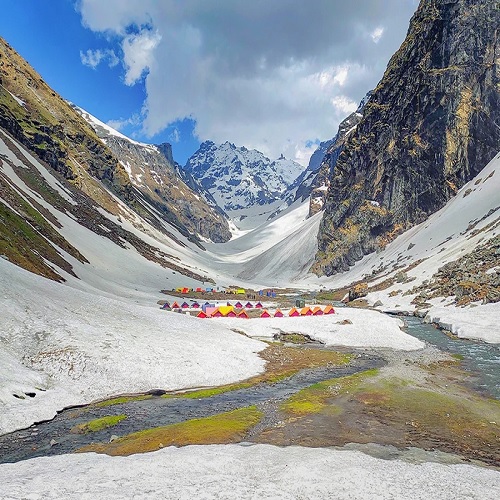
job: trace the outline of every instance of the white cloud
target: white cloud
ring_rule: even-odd
[[[188,117],[196,121],[195,131],[200,140],[228,141],[258,149],[275,159],[282,152],[305,163],[310,150],[309,141],[330,139],[335,134],[339,123],[378,82],[390,57],[402,41],[415,6],[414,0],[349,0],[314,0],[300,4],[293,0],[228,1],[212,0],[181,2],[174,0],[108,0],[81,0],[80,10],[84,24],[93,30],[119,38],[123,52],[124,83],[145,85],[146,97],[143,107],[143,130],[151,137],[176,121]]]
[[[384,28],[379,26],[372,31],[370,35],[374,43],[378,43],[382,37],[384,33]]]
[[[147,29],[144,29],[137,34],[128,35],[123,39],[122,46],[124,56],[125,76],[125,83],[128,85],[133,85],[139,80],[146,71],[151,69],[155,62],[154,53],[155,49],[161,41],[161,37],[157,32],[153,32]]]
[[[124,119],[109,120],[106,124],[112,128],[118,131],[122,131],[126,127],[131,125],[133,126],[137,126],[141,124],[141,117],[137,114],[133,114],[131,117]]]
[[[346,115],[352,113],[357,109],[358,105],[355,101],[350,100],[350,99],[343,95],[338,95],[331,99],[331,104],[333,105],[334,109]]]
[[[170,135],[169,134],[169,138],[168,138],[171,143],[179,143],[181,138],[181,136],[180,131],[176,128],[174,128],[174,129]]]
[[[99,49],[95,50],[88,49],[86,52],[80,51],[80,57],[82,64],[83,64],[95,70],[101,62],[107,62],[109,67],[114,67],[119,63],[119,59],[116,55],[114,51],[110,49],[103,50]]]

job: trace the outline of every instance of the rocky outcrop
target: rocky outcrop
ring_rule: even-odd
[[[372,92],[369,92],[362,100],[357,110],[341,122],[336,136],[331,140],[329,145],[325,152],[315,177],[311,185],[309,196],[310,196],[310,202],[309,215],[312,216],[323,208],[326,200],[331,178],[334,172],[336,164],[347,140],[349,135],[353,133],[363,117],[363,111],[371,96]]]
[[[500,301],[500,237],[496,236],[476,248],[470,253],[441,267],[433,277],[419,286],[407,291],[408,295],[417,294],[412,303],[419,305],[435,298],[442,297],[454,297],[454,303],[460,306],[466,305],[472,302],[491,303]]]
[[[386,71],[365,109],[363,119],[347,140],[336,164],[326,199],[325,210],[318,237],[318,251],[313,269],[316,273],[329,275],[346,270],[366,254],[381,248],[398,234],[442,207],[458,189],[477,174],[500,149],[500,10],[497,3],[490,0],[422,0],[413,18],[405,41],[390,61]]]
[[[227,241],[232,237],[225,215],[209,204],[202,193],[197,194],[195,189],[184,181],[179,173],[179,169],[173,160],[171,145],[167,143],[155,145],[141,143],[130,139],[103,123],[81,108],[73,105],[74,109],[91,125],[101,140],[113,153],[127,173],[130,180],[139,198],[155,209],[157,215],[179,230],[180,233],[197,243],[197,235],[217,243]],[[155,215],[145,210],[141,215],[154,224]]]

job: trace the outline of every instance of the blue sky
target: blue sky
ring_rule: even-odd
[[[305,165],[318,142],[333,137],[340,121],[352,111],[363,96],[378,83],[390,57],[404,39],[410,17],[417,7],[417,0],[311,0],[307,2],[292,0],[196,0],[180,2],[175,0],[1,0],[0,33],[42,76],[58,93],[134,139],[155,143],[166,141],[172,143],[175,160],[183,165],[202,140],[229,141],[241,146],[258,149],[274,159],[283,153]]]

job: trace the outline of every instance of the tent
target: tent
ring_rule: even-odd
[[[271,317],[270,313],[265,309],[264,309],[261,314],[260,317],[263,318],[267,318]]]
[[[211,317],[223,317],[223,315],[221,311],[220,312],[219,308],[215,308],[217,309],[211,314]]]
[[[322,308],[318,306],[315,306],[313,310],[313,315],[317,316],[318,315],[322,315],[324,314]]]
[[[245,289],[240,288],[236,290],[236,294],[244,294],[246,293]]]
[[[195,291],[198,292],[203,292],[203,289],[201,287],[197,287]]]
[[[309,308],[311,307],[305,307],[301,309],[300,314],[302,316],[309,316],[313,314],[313,311]]]
[[[238,301],[234,306],[234,307],[239,309],[243,308],[243,304],[242,303]]]
[[[252,308],[254,307],[252,303],[248,302],[247,302],[245,306],[245,308]]]
[[[182,288],[181,292],[182,294],[186,294],[190,292],[190,289],[186,287]]]
[[[225,306],[219,306],[218,309],[222,316],[226,317],[232,311],[234,311],[234,307],[231,305],[227,305]]]
[[[208,317],[212,317],[214,314],[218,309],[215,305],[211,305],[211,306],[204,307],[203,311],[207,316]]]
[[[202,305],[202,309],[205,313],[207,308],[211,308],[215,309],[215,304],[207,302],[206,303]]]
[[[229,311],[226,315],[226,317],[236,317],[237,315],[235,311],[233,310]]]
[[[255,306],[255,308],[262,308],[263,306],[261,302],[258,302]]]
[[[183,302],[181,305],[181,308],[185,309],[190,307],[188,303],[187,302]]]
[[[248,319],[249,317],[246,311],[245,310],[241,310],[237,315],[238,318]]]
[[[195,316],[198,318],[208,318],[209,316],[203,311],[199,311],[197,315]]]
[[[175,301],[172,305],[172,307],[171,305],[172,309],[176,308],[180,308],[179,304]]]
[[[296,317],[300,316],[300,312],[294,307],[289,311],[288,316],[291,317]]]
[[[209,287],[204,291],[209,292],[213,292],[213,288]]]
[[[193,302],[195,303],[192,303],[191,307],[194,308],[200,308],[200,304],[197,302]]]
[[[282,317],[284,316],[281,310],[279,309],[277,309],[274,314],[274,317]]]
[[[335,310],[334,309],[331,305],[327,305],[324,310],[324,314],[335,314]]]
[[[169,302],[165,302],[167,303],[163,304],[162,309],[170,309],[170,305]]]

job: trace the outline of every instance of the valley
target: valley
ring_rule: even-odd
[[[0,498],[203,498],[342,498],[497,498],[500,493],[500,130],[498,13],[487,0],[421,0],[402,45],[391,59],[379,83],[357,104],[352,101],[327,140],[308,142],[308,149],[316,148],[308,164],[227,141],[203,140],[182,166],[172,153],[181,136],[172,132],[172,142],[145,143],[128,136],[53,90],[8,42],[0,37],[0,478]],[[334,304],[333,314],[289,315],[290,310]],[[226,313],[262,298],[263,308],[248,307],[246,316]],[[322,89],[328,87],[326,71],[318,78]],[[187,307],[162,307],[175,301]],[[146,66],[153,77],[158,66]]]

